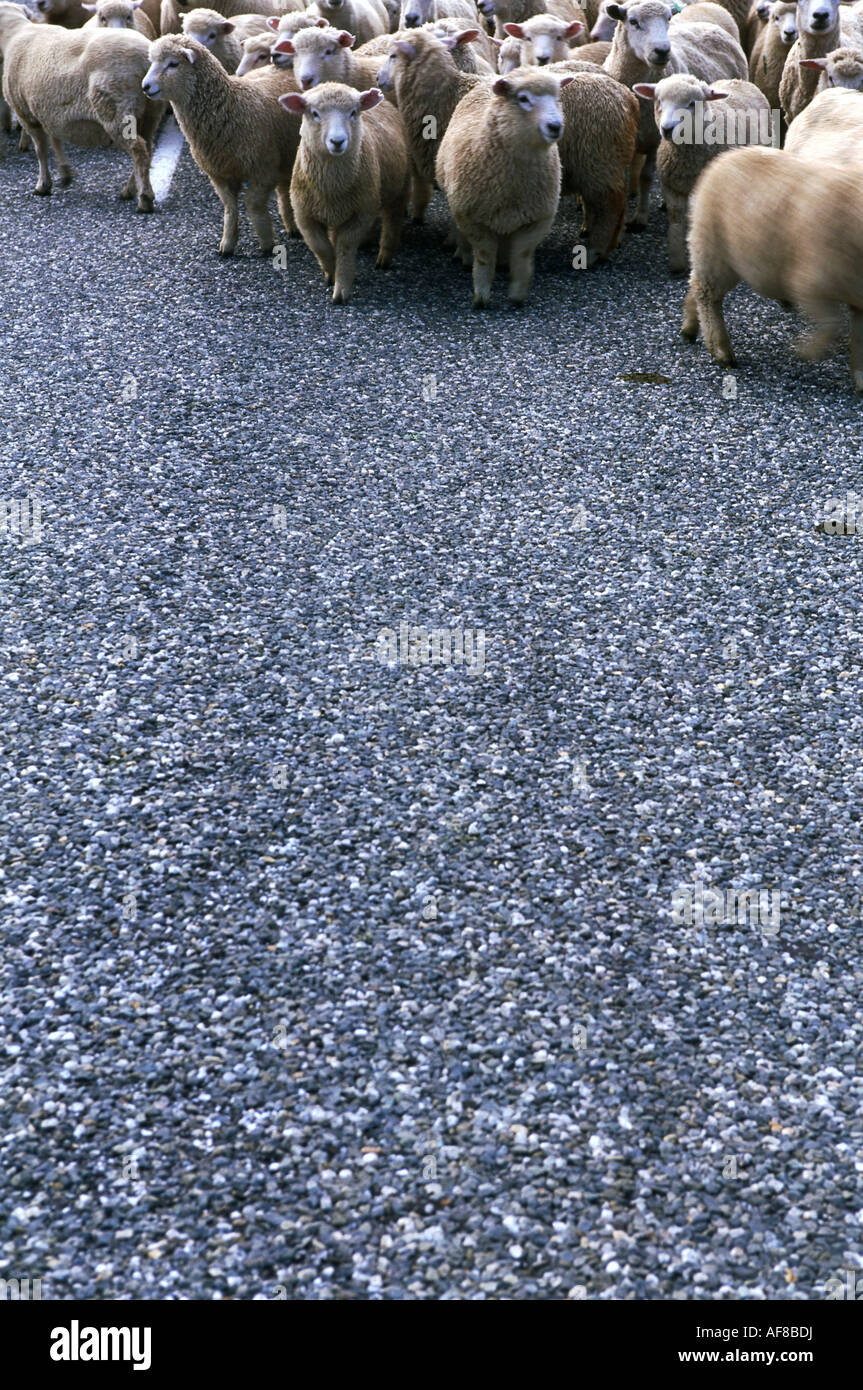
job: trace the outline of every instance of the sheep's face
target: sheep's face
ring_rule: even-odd
[[[165,98],[170,101],[173,93],[178,94],[184,85],[190,69],[197,59],[194,40],[188,40],[186,36],[168,35],[151,43],[149,53],[151,64],[142,82],[142,89],[148,97],[154,100]]]
[[[826,86],[855,91],[863,90],[863,61],[860,54],[850,49],[842,49],[831,53],[825,61]]]
[[[121,29],[135,29],[135,10],[140,7],[142,0],[99,0],[94,4],[83,4],[81,8],[95,15],[97,27]]]
[[[396,50],[395,42],[391,47],[389,52],[383,60],[375,79],[378,88],[386,93],[394,90],[394,82],[396,65],[400,55]],[[407,44],[404,46],[413,50],[411,45]]]
[[[183,32],[204,46],[212,50],[220,39],[233,32],[236,26],[230,21],[224,19],[214,12],[210,15],[207,11],[203,17],[192,15],[184,15],[182,23]]]
[[[488,18],[493,17],[497,12],[497,8],[494,0],[477,0],[477,8],[481,14]]]
[[[340,81],[345,67],[344,51],[353,45],[354,37],[346,31],[338,31],[328,27],[323,29],[309,28],[301,30],[291,38],[279,38],[274,47],[274,54],[292,55],[294,74],[299,87],[305,91],[326,82]]]
[[[372,109],[383,100],[383,94],[377,89],[361,92],[341,84],[325,83],[308,95],[289,93],[280,97],[279,101],[287,111],[302,115],[302,142],[313,148],[317,154],[334,158],[341,158],[359,147],[362,137],[361,113]]]
[[[694,131],[693,118],[700,103],[722,99],[725,93],[713,91],[710,85],[690,75],[674,75],[655,84],[639,83],[634,85],[633,92],[643,100],[653,100],[656,123],[662,138],[680,144],[691,143],[692,137],[681,138],[686,130]]]
[[[570,56],[570,44],[583,30],[584,26],[577,20],[569,24],[546,15],[539,15],[523,24],[508,23],[503,26],[506,33],[520,42],[520,60],[522,66],[545,66],[555,62],[564,60]]]
[[[521,65],[521,43],[515,39],[509,38],[501,43],[498,53],[497,65],[499,73],[505,76]]]
[[[559,97],[559,90],[573,79],[571,75],[560,79],[544,74],[533,75],[531,70],[520,69],[508,77],[500,77],[492,84],[492,91],[499,100],[507,103],[534,132],[536,145],[550,145],[556,143],[563,133],[564,119]]]
[[[321,9],[331,10],[337,12],[343,9],[345,5],[345,0],[319,0]]]
[[[591,41],[612,41],[617,23],[616,19],[608,13],[608,0],[604,0],[601,4],[596,22],[590,32]]]
[[[770,17],[771,21],[776,27],[782,42],[787,48],[798,40],[797,11],[797,4],[777,3],[771,7]]]
[[[621,37],[634,54],[649,67],[660,69],[666,66],[671,53],[671,44],[669,36],[669,25],[673,12],[669,6],[656,0],[635,0],[628,4],[609,3],[606,8],[609,15],[617,20],[620,27],[615,33],[615,38]]]
[[[432,17],[432,5],[431,0],[402,0],[399,18],[399,28],[403,29],[420,27],[429,21]]]
[[[821,34],[835,27],[839,21],[839,0],[798,0],[797,9],[797,19],[800,32],[815,35]]]
[[[243,43],[243,55],[237,69],[236,76],[240,77],[269,65],[271,61],[271,49],[276,40],[275,35],[271,33],[267,35],[256,35],[249,38]],[[292,63],[292,58],[287,58],[287,63]]]

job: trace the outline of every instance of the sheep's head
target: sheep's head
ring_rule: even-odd
[[[571,43],[586,27],[579,21],[568,23],[546,13],[533,17],[522,24],[508,23],[503,26],[507,35],[520,41],[520,61],[523,66],[545,66],[551,63],[564,60],[569,56]]]
[[[840,0],[798,0],[797,9],[798,26],[801,33],[805,33],[815,36],[830,30],[839,24],[839,8]]]
[[[402,0],[399,17],[399,29],[419,28],[431,19],[434,6],[431,0]]]
[[[564,132],[564,117],[559,98],[560,90],[574,79],[573,74],[561,77],[532,68],[518,68],[507,76],[498,77],[490,89],[499,102],[506,104],[533,133],[534,143],[545,146],[555,144]]]
[[[790,4],[788,0],[775,0],[774,4],[768,5],[769,21],[776,25],[783,44],[789,48],[798,39],[797,8],[796,0]]]
[[[250,72],[269,66],[272,58],[272,48],[276,41],[276,36],[271,32],[249,36],[243,43],[243,54],[235,76],[241,77]],[[293,61],[289,58],[288,63]]]
[[[693,122],[698,106],[704,102],[710,102],[724,98],[728,94],[713,89],[709,84],[689,74],[676,74],[655,84],[639,83],[634,85],[633,90],[640,99],[653,101],[656,121],[661,137],[679,144],[692,144],[694,130]]]
[[[602,0],[596,21],[590,32],[591,41],[612,41],[617,23],[617,19],[608,13],[610,0]],[[764,4],[768,4],[770,0],[760,0]]]
[[[302,90],[307,90],[326,82],[338,81],[344,69],[343,50],[351,48],[355,41],[354,36],[346,31],[339,31],[329,27],[322,28],[313,27],[300,30],[291,38],[285,37],[277,39],[272,52],[292,57],[295,79]]]
[[[97,0],[96,4],[81,4],[84,10],[95,15],[97,27],[123,29],[135,29],[135,12],[142,4],[144,0]]]
[[[627,3],[615,3],[611,1],[606,6],[607,15],[619,22],[613,40],[622,40],[631,51],[649,67],[659,69],[665,67],[671,55],[671,44],[669,36],[669,26],[673,13],[671,7],[660,0],[631,0]]]
[[[18,28],[24,23],[30,22],[28,14],[20,5],[9,3],[5,0],[0,3],[0,37],[4,36]]]
[[[235,30],[235,24],[215,11],[203,8],[196,8],[182,16],[182,32],[194,39],[205,47],[212,50],[218,41]]]
[[[825,57],[812,59],[800,59],[800,66],[823,72],[826,76],[826,86],[854,91],[863,91],[863,51],[849,47],[835,49]]]
[[[309,94],[291,93],[280,95],[279,102],[287,112],[302,117],[302,140],[328,156],[338,158],[357,148],[361,140],[361,114],[376,107],[383,99],[383,93],[375,88],[361,92],[341,83],[323,83]]]
[[[170,101],[185,88],[196,63],[206,55],[210,62],[215,62],[203,47],[187,35],[164,35],[150,44],[149,52],[150,66],[142,82],[142,87],[146,95],[154,100],[165,98]]]

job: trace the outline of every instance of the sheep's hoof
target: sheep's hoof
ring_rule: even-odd
[[[693,329],[685,328],[681,328],[681,337],[688,343],[693,344],[697,341],[698,331],[697,327]]]
[[[484,310],[488,308],[490,304],[490,300],[486,297],[478,296],[475,295],[472,304],[472,308],[476,311]]]
[[[231,257],[234,253],[235,248],[234,244],[231,244],[221,241],[218,250],[218,254],[223,257]]]
[[[59,187],[64,188],[70,186],[73,180],[73,174],[71,170],[72,169],[60,170],[57,177],[57,182]]]
[[[119,198],[124,201],[131,200],[135,195],[136,190],[135,190],[134,183],[131,187],[128,185],[124,185],[119,194]]]
[[[141,213],[153,213],[155,210],[155,199],[150,195],[143,195],[138,199],[137,206],[137,211]]]
[[[646,220],[640,219],[633,219],[626,224],[626,229],[633,234],[638,234],[646,230],[647,224]]]
[[[347,292],[338,288],[333,291],[332,302],[335,305],[344,305],[348,303],[349,296]]]
[[[39,182],[33,190],[34,196],[50,196],[52,192],[52,186],[50,183],[44,184]]]
[[[376,269],[387,269],[391,267],[393,258],[391,253],[380,252],[376,261]]]
[[[269,259],[272,255],[274,247],[274,243],[272,243],[268,246],[260,245],[260,254],[262,259]]]
[[[727,367],[733,367],[737,365],[736,359],[733,353],[729,352],[720,352],[715,355],[716,361],[721,365]]]

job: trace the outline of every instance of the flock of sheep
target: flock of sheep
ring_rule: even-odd
[[[645,228],[654,173],[658,172],[668,217],[669,269],[691,272],[681,331],[690,340],[701,330],[710,353],[724,365],[734,361],[722,310],[724,296],[741,280],[763,295],[797,307],[812,325],[795,349],[810,360],[823,354],[839,332],[844,304],[851,312],[851,370],[858,392],[863,385],[863,0],[673,0],[336,0],[214,0],[216,9],[193,8],[182,0],[28,0],[23,4],[0,2],[3,128],[20,124],[22,148],[32,142],[40,166],[35,193],[51,193],[50,150],[60,185],[72,179],[63,143],[115,145],[132,157],[132,173],[122,192],[144,213],[155,209],[149,169],[156,132],[168,106],[225,208],[220,253],[229,257],[237,245],[239,192],[264,255],[273,252],[272,192],[288,234],[303,236],[340,304],[352,294],[358,249],[380,229],[377,265],[391,264],[408,210],[421,221],[436,185],[444,191],[452,217],[450,243],[473,276],[473,306],[488,306],[496,268],[508,266],[510,301],[523,304],[530,290],[535,250],[555,222],[561,197],[578,198],[584,222],[574,264],[588,267],[611,256],[625,231]]]

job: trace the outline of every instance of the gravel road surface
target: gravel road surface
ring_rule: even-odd
[[[4,343],[0,485],[9,519],[2,545],[2,849],[0,1277],[42,1279],[45,1299],[823,1299],[826,1281],[863,1268],[861,841],[863,686],[860,541],[815,529],[831,500],[863,487],[861,421],[843,347],[815,367],[788,355],[796,317],[741,290],[727,305],[740,368],[725,372],[677,336],[684,284],[666,273],[664,213],[597,272],[572,270],[572,209],[540,252],[530,305],[472,314],[468,276],[444,251],[441,197],[386,274],[364,253],[351,305],[335,309],[306,247],[287,243],[284,271],[259,259],[247,222],[233,262],[216,255],[222,210],[186,150],[158,214],[146,218],[116,199],[126,164],[111,152],[75,151],[73,188],[34,199],[35,162],[10,146],[0,169]],[[470,661],[420,665],[422,633],[442,628]],[[683,886],[726,893],[714,914],[681,909]],[[743,889],[765,894],[742,923],[726,904]]]

